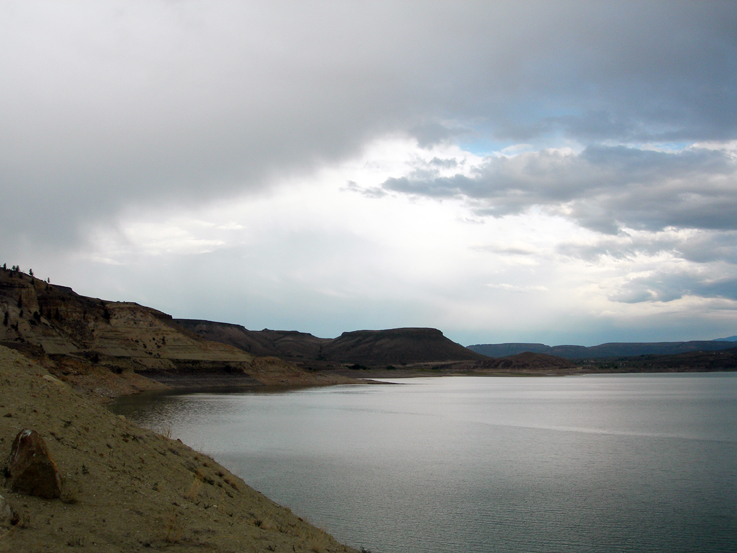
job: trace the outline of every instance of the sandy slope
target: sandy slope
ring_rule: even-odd
[[[20,522],[15,525],[0,520],[0,551],[15,552],[97,551],[108,552],[148,550],[245,552],[268,551],[295,552],[324,552],[353,551],[258,493],[211,459],[182,444],[136,426],[77,394],[69,386],[50,375],[44,368],[14,351],[0,346],[0,462],[6,463],[14,435],[23,428],[33,428],[42,435],[63,476],[64,491],[62,500],[42,500],[9,492],[4,478],[0,477],[0,492],[20,516]]]

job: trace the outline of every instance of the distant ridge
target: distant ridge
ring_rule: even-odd
[[[507,357],[525,352],[542,353],[570,359],[599,359],[648,355],[670,355],[701,351],[707,352],[724,350],[736,347],[737,336],[718,340],[706,341],[630,343],[608,343],[590,347],[571,345],[548,346],[543,344],[531,343],[480,344],[468,346],[468,349],[489,357]]]
[[[501,369],[535,371],[566,370],[574,369],[576,366],[572,361],[559,357],[545,354],[529,352],[525,352],[506,357],[494,358],[490,358],[481,362],[481,366],[488,369]]]
[[[440,330],[429,328],[404,328],[384,330],[363,330],[347,332],[334,339],[318,338],[310,334],[294,331],[277,331],[273,330],[251,331],[239,325],[197,320],[177,319],[176,323],[206,339],[229,344],[255,355],[271,355],[294,361],[349,363],[368,366],[459,361],[482,361],[485,357],[446,338]]]

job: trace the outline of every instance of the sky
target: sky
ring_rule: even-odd
[[[735,1],[460,2],[454,1],[329,2],[140,0],[0,1],[0,261],[74,288],[79,294],[117,301],[134,301],[179,317],[241,324],[250,329],[298,330],[331,339],[347,330],[432,326],[460,344],[516,342],[592,345],[606,342],[714,339],[737,334],[737,8]]]

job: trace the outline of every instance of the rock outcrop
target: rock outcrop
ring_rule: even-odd
[[[16,524],[18,518],[13,508],[7,500],[0,494],[0,527],[7,527]]]
[[[194,386],[235,385],[247,386],[270,385],[321,385],[337,383],[334,378],[309,372],[290,363],[258,361],[255,355],[233,346],[209,340],[179,326],[168,314],[130,302],[116,302],[81,296],[68,287],[53,285],[18,271],[0,270],[0,344],[12,348],[41,363],[58,378],[93,396],[103,399],[160,387],[159,383],[176,386],[183,384]]]
[[[55,499],[61,497],[61,478],[58,467],[51,457],[43,438],[33,429],[24,429],[17,434],[12,444],[10,457],[8,463],[9,477],[9,486],[11,491],[46,499]]]

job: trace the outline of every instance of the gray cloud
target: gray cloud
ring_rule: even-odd
[[[114,217],[123,209],[167,203],[191,204],[266,189],[276,180],[355,155],[368,140],[390,132],[414,135],[422,145],[457,139],[512,140],[564,136],[584,144],[595,142],[719,140],[735,136],[737,10],[731,2],[582,3],[578,2],[467,3],[316,3],[78,2],[48,3],[27,1],[0,5],[0,121],[0,190],[9,209],[0,224],[3,236],[60,246],[82,240],[88,225]],[[717,156],[669,158],[591,148],[573,161],[525,158],[526,166],[514,168],[520,161],[490,161],[484,174],[421,183],[410,180],[387,183],[387,189],[438,196],[460,193],[479,201],[478,212],[499,215],[518,212],[537,202],[545,205],[596,197],[601,214],[580,203],[576,220],[588,227],[614,233],[617,222],[654,229],[667,225],[733,229],[734,203],[727,191],[718,192],[711,181],[729,163]],[[647,171],[697,168],[707,179],[708,193],[697,193],[694,201],[666,200],[663,186],[652,198],[624,190],[638,183],[622,183],[619,195],[600,199],[594,191],[613,186],[614,177],[601,173],[618,165],[641,180]]]
[[[701,264],[720,262],[737,265],[737,232],[702,231],[685,237],[670,233],[654,234],[650,233],[636,236],[622,235],[615,237],[605,237],[591,244],[564,243],[555,248],[559,254],[595,263],[605,256],[618,260],[633,259],[638,256],[653,257],[664,254],[691,262]]]
[[[497,217],[524,212],[534,206],[540,206],[571,219],[583,227],[604,233],[615,234],[623,228],[657,231],[669,227],[679,228],[737,230],[737,163],[734,156],[718,150],[694,149],[673,153],[622,147],[590,146],[579,154],[550,150],[521,154],[513,158],[489,157],[471,176],[459,175],[444,177],[423,166],[407,177],[388,179],[383,185],[386,189],[401,193],[434,197],[466,197],[477,214]]]
[[[651,276],[635,278],[622,287],[618,293],[611,296],[610,300],[628,303],[639,303],[649,301],[671,302],[687,295],[708,298],[723,298],[731,300],[737,300],[737,277],[731,276],[714,279],[703,275],[691,274],[685,272],[677,273],[659,272]]]
[[[348,181],[341,190],[349,192],[353,192],[361,194],[369,198],[381,198],[387,196],[387,192],[381,188],[377,187],[363,188],[358,185],[355,181]]]

